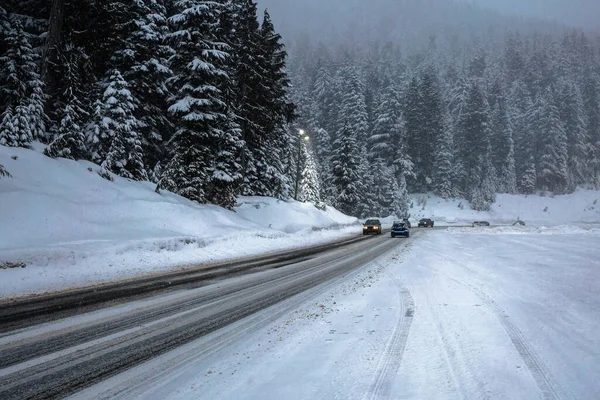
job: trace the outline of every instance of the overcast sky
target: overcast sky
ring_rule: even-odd
[[[564,23],[573,26],[584,27],[596,30],[600,29],[600,0],[465,0],[495,9],[505,13],[522,14],[545,18]]]
[[[600,31],[600,0],[453,0],[478,4],[482,6],[496,10],[506,14],[533,16],[554,21],[574,27],[583,27],[596,31]],[[304,7],[313,8],[323,8],[323,12],[332,7],[338,7],[347,3],[339,0],[321,0],[317,2],[310,0],[256,0],[260,6],[275,7],[282,13],[287,8],[290,13],[295,14],[299,12],[305,12]],[[440,0],[395,0],[407,3],[416,1],[423,2],[436,2]],[[366,2],[378,3],[378,0],[362,0]]]

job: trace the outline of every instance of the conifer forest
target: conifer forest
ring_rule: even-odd
[[[344,213],[360,217],[410,214],[409,193],[433,193],[444,198],[465,197],[477,211],[489,209],[497,194],[569,194],[579,187],[600,188],[600,37],[585,30],[496,16],[493,29],[430,31],[402,30],[388,36],[360,35],[360,26],[345,26],[342,30],[356,32],[327,41],[316,32],[294,32],[288,22],[251,0],[2,0],[0,10],[0,146],[39,148],[49,157],[91,161],[98,165],[97,173],[111,181],[116,176],[155,183],[157,192],[168,190],[195,201],[232,209],[238,196],[265,196],[332,205]],[[456,15],[480,15],[481,10],[469,7]],[[0,179],[10,179],[10,169],[0,165]]]

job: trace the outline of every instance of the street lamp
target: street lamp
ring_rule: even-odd
[[[302,138],[306,141],[310,140],[309,139],[309,135],[305,135],[305,131],[303,129],[299,129],[298,147],[297,164],[296,178],[295,187],[295,197],[294,195],[295,200],[298,200],[298,190],[299,186],[300,170],[300,164],[302,144]]]

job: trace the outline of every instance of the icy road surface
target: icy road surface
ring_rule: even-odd
[[[489,229],[418,232],[408,243],[377,259],[338,285],[311,299],[289,299],[252,317],[254,324],[239,322],[80,393],[76,398],[118,397],[189,399],[577,399],[600,399],[600,235],[595,231],[566,235],[537,233]],[[269,323],[269,315],[291,305],[293,310]]]

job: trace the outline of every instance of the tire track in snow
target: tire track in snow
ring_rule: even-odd
[[[452,278],[454,280],[460,283],[468,288],[484,302],[489,309],[491,309],[507,334],[513,345],[522,358],[541,392],[545,400],[560,400],[564,398],[559,387],[556,382],[551,373],[537,354],[527,343],[526,339],[522,332],[513,324],[492,298],[478,288],[464,283]]]
[[[544,400],[561,400],[565,398],[560,387],[555,383],[556,381],[548,368],[534,350],[527,344],[527,340],[523,334],[509,319],[503,311],[491,297],[473,285],[466,283],[447,274],[427,267],[431,270],[437,273],[442,273],[453,281],[465,287],[478,297],[493,313],[506,333],[528,369],[540,391]]]
[[[395,326],[384,353],[379,361],[374,381],[369,389],[362,399],[376,399],[389,398],[391,393],[391,387],[395,377],[400,367],[414,313],[415,307],[413,299],[408,289],[403,286],[397,279],[390,276],[397,288],[399,293],[399,319]]]

